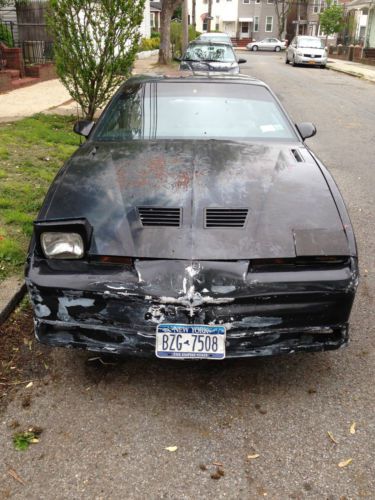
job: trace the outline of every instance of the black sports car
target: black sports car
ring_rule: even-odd
[[[357,250],[352,228],[343,200],[330,174],[304,143],[304,139],[315,134],[315,127],[310,123],[293,124],[267,85],[255,79],[243,76],[195,74],[182,77],[139,76],[129,79],[117,92],[97,123],[81,121],[74,128],[88,139],[66,163],[51,186],[36,223],[27,263],[26,278],[35,314],[35,334],[41,342],[55,346],[69,346],[110,353],[124,353],[172,358],[201,358],[216,359],[335,349],[348,342],[348,321],[358,281]]]

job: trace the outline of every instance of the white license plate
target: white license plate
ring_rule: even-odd
[[[157,357],[161,358],[198,359],[225,359],[225,346],[226,334],[225,327],[220,325],[168,324],[161,324],[157,326],[155,351]]]

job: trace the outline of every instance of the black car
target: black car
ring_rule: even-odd
[[[246,59],[241,58],[237,59],[231,44],[219,41],[208,41],[196,40],[189,43],[189,44],[184,55],[180,60],[180,70],[224,72],[234,74],[240,73],[239,64],[246,63]]]
[[[178,77],[140,76],[129,79],[118,91],[96,124],[82,120],[74,128],[88,139],[69,159],[52,184],[36,222],[27,262],[26,279],[34,310],[36,336],[41,342],[54,346],[72,346],[105,353],[148,355],[166,358],[203,358],[244,357],[335,349],[348,343],[348,322],[357,286],[358,268],[355,238],[343,200],[329,172],[305,144],[303,140],[315,134],[315,128],[311,123],[293,124],[267,85],[251,77],[201,74]]]

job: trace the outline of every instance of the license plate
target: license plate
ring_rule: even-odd
[[[157,357],[161,358],[196,359],[225,359],[225,346],[226,332],[224,326],[218,325],[161,324],[157,326],[155,351]]]
[[[308,61],[308,64],[315,64],[315,61]]]

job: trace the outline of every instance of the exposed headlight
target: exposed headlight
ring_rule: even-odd
[[[41,233],[40,238],[41,247],[46,257],[53,259],[79,259],[83,257],[84,253],[84,241],[79,233],[57,232],[49,231]]]

